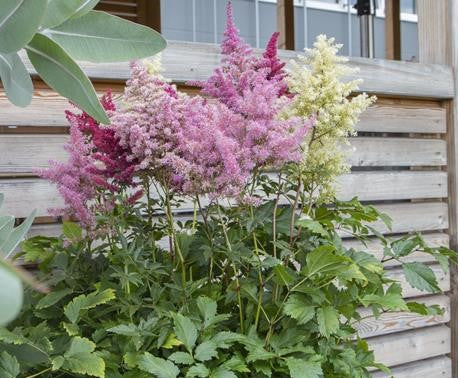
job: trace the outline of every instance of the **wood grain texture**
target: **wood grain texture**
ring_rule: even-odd
[[[381,104],[376,103],[361,114],[360,120],[356,125],[357,131],[380,132],[405,133],[446,133],[446,109],[437,107],[405,106],[397,106]]]
[[[349,200],[356,196],[362,201],[387,200],[396,200],[418,198],[437,198],[446,197],[447,189],[447,178],[445,173],[440,171],[426,172],[421,171],[382,172],[361,172],[345,175],[339,178],[338,198],[342,200]],[[36,207],[38,216],[45,216],[49,208],[61,207],[63,202],[55,186],[45,180],[33,178],[19,178],[15,179],[0,179],[0,192],[5,193],[5,201],[2,211],[17,217],[25,217],[32,209]],[[185,198],[185,203],[181,206],[181,211],[193,211],[193,202]],[[151,195],[156,198],[155,193]]]
[[[376,372],[373,374],[373,378],[392,378],[393,376],[396,378],[451,378],[451,359],[444,356],[434,358],[431,358],[399,366],[392,369],[392,374],[388,374],[380,372]]]
[[[360,87],[361,91],[386,95],[415,97],[416,98],[452,98],[454,94],[453,75],[450,67],[439,65],[392,61],[377,59],[370,59],[349,57],[349,65],[360,70],[347,77],[347,79],[364,79]],[[164,50],[163,55],[164,75],[176,82],[184,83],[193,80],[205,80],[219,64],[221,58],[219,46],[207,43],[168,41],[168,48]],[[81,62],[82,69],[93,79],[100,80],[126,80],[130,75],[128,63],[119,63],[97,64]],[[297,59],[298,53],[282,49],[279,53],[280,58],[286,61]],[[30,73],[35,74],[34,70],[26,58],[24,58]]]
[[[356,167],[406,166],[441,166],[446,164],[446,142],[439,139],[421,139],[407,138],[357,137],[350,140],[350,145],[343,147],[347,154],[349,164]],[[49,160],[66,161],[67,154],[63,147],[68,140],[68,135],[50,134],[4,134],[0,134],[0,173],[3,177],[9,174],[19,175],[24,174],[30,174],[37,168],[47,168]]]
[[[444,311],[444,315],[437,315],[423,316],[418,314],[405,312],[399,312],[383,313],[379,318],[371,317],[363,320],[355,325],[361,338],[366,338],[406,331],[426,327],[434,326],[446,323],[450,320],[450,303],[449,298],[445,295],[437,295],[435,296],[420,298],[415,298],[416,302],[424,303],[429,306],[434,305],[439,305]],[[372,311],[368,309],[361,309],[359,312],[362,317],[372,316]]]
[[[369,339],[369,345],[374,349],[376,360],[388,366],[395,366],[432,357],[442,356],[450,352],[450,329],[443,325],[431,327],[395,334],[386,335]],[[416,376],[419,378],[427,377],[436,378],[435,374],[430,376]]]

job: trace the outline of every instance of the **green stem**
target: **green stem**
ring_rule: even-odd
[[[236,288],[237,298],[239,309],[239,313],[241,333],[244,334],[244,320],[242,302],[241,295],[240,290],[241,292],[241,287],[240,282],[238,278],[237,271],[235,264],[232,261],[231,263],[237,287]],[[217,203],[218,214],[220,219],[220,221],[225,239],[226,245],[231,256],[232,254],[232,248],[222,216],[219,203]]]
[[[52,368],[50,367],[48,368],[43,370],[35,374],[30,375],[25,377],[26,378],[31,378],[36,377],[45,373],[52,370]]]

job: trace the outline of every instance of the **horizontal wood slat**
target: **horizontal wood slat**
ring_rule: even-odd
[[[386,95],[405,96],[420,98],[452,98],[454,94],[453,75],[451,68],[447,66],[375,59],[349,57],[349,66],[360,70],[347,77],[350,79],[364,79],[360,90],[368,92]],[[219,64],[221,59],[219,46],[213,44],[188,42],[168,41],[168,48],[163,51],[163,65],[165,69],[164,75],[177,82],[183,83],[192,80],[205,80]],[[128,63],[95,64],[83,62],[82,67],[89,76],[94,79],[124,80],[129,77],[129,70]],[[281,50],[279,54],[282,59],[288,62],[297,59],[298,52]],[[29,62],[25,59],[27,67],[31,73],[36,73]],[[257,50],[259,54],[262,50]]]
[[[411,330],[418,328],[428,327],[442,324],[450,321],[450,299],[445,295],[438,295],[434,296],[415,299],[415,301],[423,303],[427,305],[438,305],[445,310],[443,315],[436,315],[424,316],[414,313],[400,312],[382,313],[379,318],[372,317],[366,318],[356,325],[360,337],[365,338]],[[362,309],[360,313],[362,317],[372,316],[372,312],[368,309]]]
[[[373,378],[392,378],[393,376],[396,378],[451,378],[451,359],[441,355],[440,357],[432,358],[411,363],[396,367],[392,369],[392,374],[388,374],[380,372],[376,372],[373,374]]]
[[[445,109],[428,105],[417,105],[413,107],[405,104],[392,105],[380,103],[371,107],[361,115],[361,120],[356,126],[356,130],[367,132],[410,133],[444,133],[446,129],[446,116]],[[0,125],[9,126],[44,126],[48,127],[59,126],[69,126],[65,116],[65,109],[72,109],[67,100],[49,89],[36,88],[32,102],[27,108],[19,109],[8,101],[4,92],[0,90]],[[114,98],[120,98],[120,88],[114,84]],[[107,86],[99,87],[99,94],[103,94]]]
[[[348,161],[352,166],[359,167],[402,166],[440,166],[446,164],[446,148],[445,141],[437,139],[388,138],[357,137],[359,138],[351,138],[351,145],[343,147],[348,151]],[[37,168],[47,168],[49,160],[66,161],[67,155],[63,145],[68,141],[68,135],[18,134],[0,135],[0,174],[4,176],[11,174],[30,174]]]
[[[447,191],[446,172],[416,172],[406,171],[404,172],[378,172],[354,173],[343,176],[339,179],[338,197],[343,200],[348,200],[356,196],[362,201],[384,200],[391,199],[430,198],[446,197]],[[18,217],[25,217],[33,208],[37,209],[38,216],[46,216],[48,208],[52,208],[62,206],[62,200],[55,186],[45,180],[32,178],[25,179],[0,179],[0,192],[5,194],[5,202],[2,211]],[[192,201],[188,201],[179,210],[184,211],[190,211],[193,207]]]
[[[369,339],[369,345],[374,349],[376,360],[388,366],[395,366],[432,357],[445,355],[450,352],[450,329],[443,325],[431,327],[395,334],[386,335]],[[419,375],[418,378],[422,377],[427,377],[436,378],[436,375],[425,376]]]
[[[434,108],[420,105],[412,106],[407,106],[380,104],[376,103],[360,115],[360,121],[356,126],[357,131],[380,132],[403,133],[446,133],[446,109],[438,107]]]

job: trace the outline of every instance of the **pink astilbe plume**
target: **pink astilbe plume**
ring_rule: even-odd
[[[238,194],[246,181],[249,171],[247,163],[249,159],[244,155],[245,151],[240,149],[235,139],[228,132],[230,126],[243,122],[242,118],[220,103],[210,103],[198,96],[192,97],[176,91],[175,87],[166,82],[160,75],[150,73],[142,64],[133,63],[131,79],[127,83],[124,99],[125,107],[117,111],[112,118],[113,127],[122,147],[132,152],[126,159],[137,162],[137,170],[141,170],[175,191],[185,195],[206,194],[217,196],[233,196]]]
[[[135,165],[127,161],[127,151],[119,145],[119,141],[115,136],[113,130],[108,126],[102,126],[85,112],[77,114],[66,110],[66,117],[70,124],[70,139],[65,148],[69,155],[69,160],[65,163],[50,160],[50,167],[36,172],[42,177],[57,185],[58,190],[62,197],[66,206],[59,209],[50,209],[51,214],[57,216],[65,215],[74,217],[81,222],[83,226],[90,230],[95,227],[95,210],[101,210],[101,206],[110,207],[107,202],[102,205],[93,203],[100,192],[105,191],[115,193],[120,189],[120,185],[130,185],[135,186],[132,182]],[[107,112],[112,113],[115,109],[110,91],[100,101]]]
[[[280,111],[291,101],[286,95],[287,85],[285,79],[284,63],[279,60],[276,46],[278,38],[278,33],[274,33],[267,46],[266,50],[262,56],[258,57],[240,36],[233,20],[231,1],[227,4],[227,23],[221,48],[222,54],[222,67],[216,69],[207,81],[194,83],[201,87],[204,94],[214,97],[233,111],[243,117],[244,122],[229,126],[232,134],[238,141],[241,147],[249,150],[253,160],[253,165],[259,167],[268,165],[275,166],[280,166],[290,161],[297,161],[301,158],[300,147],[306,133],[314,121],[297,118],[291,118],[285,121],[279,118]]]

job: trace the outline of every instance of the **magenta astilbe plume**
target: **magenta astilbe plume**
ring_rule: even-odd
[[[66,207],[59,209],[50,209],[51,214],[58,216],[64,215],[76,217],[87,229],[93,229],[95,225],[95,214],[96,206],[94,201],[100,192],[104,190],[113,193],[117,192],[121,185],[134,185],[132,180],[136,166],[127,160],[128,152],[119,143],[119,139],[115,138],[114,131],[108,126],[102,126],[85,112],[78,114],[66,110],[66,117],[70,124],[70,139],[65,148],[69,155],[69,160],[65,163],[50,161],[50,167],[36,172],[42,177],[57,185],[58,190],[64,200]],[[100,100],[104,108],[110,115],[115,109],[110,91]],[[99,203],[96,209],[101,210],[100,206],[110,206],[107,202],[103,205]]]
[[[221,50],[223,55],[222,60],[222,67],[216,69],[207,81],[195,83],[201,87],[204,94],[214,97],[233,111],[243,117],[244,121],[235,125],[228,125],[231,134],[235,137],[242,148],[249,150],[249,154],[252,158],[253,166],[261,167],[267,165],[280,166],[290,161],[296,161],[301,158],[300,147],[305,135],[312,124],[312,120],[305,120],[298,118],[291,118],[287,120],[280,119],[279,114],[290,100],[286,95],[287,87],[285,79],[284,64],[278,59],[276,47],[278,36],[275,32],[268,44],[265,52],[261,57],[257,57],[249,46],[244,42],[234,24],[232,13],[232,4],[228,1],[227,12],[227,23]]]
[[[230,127],[244,122],[241,116],[229,110],[225,105],[218,103],[210,103],[199,96],[191,97],[177,91],[159,75],[151,75],[143,65],[134,62],[131,77],[127,84],[124,99],[125,107],[116,112],[112,119],[113,128],[122,147],[131,151],[131,155],[126,158],[130,161],[136,161],[138,169],[153,177],[162,184],[168,186],[177,192],[188,195],[209,194],[216,196],[233,196],[238,194],[246,181],[250,171],[247,164],[248,158],[244,156],[245,150],[240,149],[236,139],[229,134]]]

